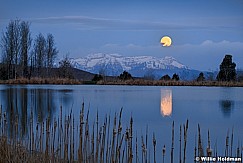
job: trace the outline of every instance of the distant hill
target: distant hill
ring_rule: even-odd
[[[95,74],[90,73],[90,72],[85,71],[75,68],[71,68],[70,70],[72,73],[74,78],[79,80],[90,81],[92,80]]]
[[[89,72],[84,71],[76,68],[68,68],[67,70],[71,75],[74,79],[76,79],[86,81],[91,81],[93,78],[95,74],[93,74]],[[56,77],[57,78],[59,77],[60,73],[61,70],[58,68],[51,68],[48,72],[48,74],[45,68],[44,68],[40,69],[40,71],[41,77],[48,78]],[[32,76],[33,77],[38,77],[38,76],[35,72],[37,71],[33,71]]]

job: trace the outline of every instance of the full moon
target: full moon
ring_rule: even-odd
[[[160,42],[163,46],[167,46],[167,47],[171,46],[172,42],[171,38],[169,36],[166,36],[162,37]]]

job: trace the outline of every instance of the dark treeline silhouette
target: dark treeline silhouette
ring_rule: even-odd
[[[205,81],[205,78],[203,72],[201,72],[197,78],[197,81]]]
[[[118,78],[121,80],[126,80],[133,79],[132,75],[128,72],[126,71],[122,71],[124,72],[120,74]]]
[[[217,76],[217,80],[220,81],[235,81],[236,79],[236,68],[235,70],[236,65],[232,60],[232,55],[225,55],[225,56],[221,64],[220,65],[220,70]]]
[[[48,33],[46,39],[40,32],[33,41],[32,39],[30,29],[30,23],[26,21],[22,21],[17,19],[18,20],[11,20],[2,35],[1,40],[1,63],[0,67],[1,73],[1,79],[16,79],[20,77],[26,78],[35,77],[43,77],[49,74],[50,69],[53,68],[55,59],[58,53],[58,51],[55,45],[54,36]]]
[[[175,81],[179,81],[180,79],[179,75],[175,73],[176,74],[173,74],[172,78],[167,74],[161,77],[160,80],[167,81],[171,81],[169,80]]]

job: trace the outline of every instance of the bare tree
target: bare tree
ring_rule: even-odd
[[[21,53],[20,54],[20,60],[19,58],[20,62],[21,74],[23,77],[27,77],[28,73],[28,65],[29,51],[31,47],[31,41],[33,40],[31,40],[30,25],[28,22],[23,21],[22,20],[21,25],[20,38],[21,36],[20,45],[21,45],[20,48]]]
[[[1,40],[1,44],[3,56],[3,64],[5,64],[7,68],[8,79],[15,78],[17,77],[17,66],[19,57],[20,49],[20,20],[11,20],[6,28],[6,31],[4,32]]]
[[[49,76],[49,71],[52,67],[53,69],[53,65],[56,57],[58,53],[58,51],[56,47],[55,46],[54,38],[52,34],[48,34],[47,36],[46,43],[46,61],[47,73]]]
[[[14,23],[14,77],[16,80],[17,76],[17,68],[19,59],[20,49],[20,20],[15,20]]]
[[[34,70],[37,70],[36,74],[39,78],[41,76],[41,72],[42,68],[46,66],[44,61],[46,56],[46,49],[45,51],[46,47],[45,48],[46,44],[46,41],[44,37],[40,32],[39,34],[34,41],[34,45],[32,55],[32,67],[34,67]]]
[[[54,38],[52,34],[48,34],[46,39],[40,32],[37,36],[34,41],[33,49],[34,50],[30,51],[32,42],[30,28],[30,23],[26,21],[20,21],[19,19],[10,21],[6,29],[2,34],[0,42],[1,52],[1,70],[4,70],[5,77],[3,78],[10,79],[17,78],[18,76],[27,77],[36,76],[40,77],[40,76],[49,74],[50,67],[53,68],[54,62],[58,52],[57,48],[55,47],[55,43]],[[48,74],[43,74],[44,71]],[[29,67],[30,64],[30,69]]]

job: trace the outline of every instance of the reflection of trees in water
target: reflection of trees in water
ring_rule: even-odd
[[[53,90],[45,89],[31,89],[30,92],[31,104],[31,108],[33,112],[34,116],[34,120],[35,119],[40,123],[44,121],[49,117],[52,119],[54,111],[55,111],[56,107],[55,101],[54,100],[55,98],[53,94],[54,94],[54,92]]]
[[[18,118],[20,118],[21,126],[21,135],[25,135],[27,132],[27,121],[28,115],[27,111],[28,103],[28,98],[27,91],[28,93],[27,89],[20,89],[19,104],[20,102],[20,110],[21,110],[19,114],[23,114]]]
[[[65,108],[69,108],[71,107],[73,103],[72,104],[73,100],[73,97],[71,96],[70,95],[71,92],[72,94],[73,90],[67,89],[63,89],[58,91],[60,94],[60,105],[62,105],[64,109]]]
[[[221,100],[220,102],[220,106],[223,114],[228,117],[230,116],[232,111],[233,111],[234,105],[234,101],[230,100]]]
[[[10,124],[8,129],[11,138],[15,133],[15,123],[18,122],[18,129],[20,136],[25,136],[28,132],[28,125],[30,118],[31,110],[33,111],[34,117],[39,123],[45,121],[48,116],[52,119],[54,113],[56,108],[56,104],[54,100],[54,92],[53,90],[45,89],[32,89],[13,87],[8,87],[8,88],[0,92],[1,96],[1,104],[3,105],[3,109],[6,111],[7,115],[7,122]]]

